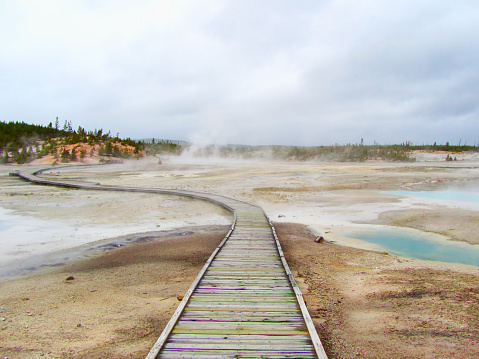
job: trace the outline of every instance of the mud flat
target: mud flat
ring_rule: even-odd
[[[134,193],[117,193],[98,191],[85,191],[34,185],[25,182],[15,177],[4,176],[0,178],[0,230],[2,250],[0,254],[0,282],[38,269],[51,267],[116,246],[120,246],[154,236],[161,236],[161,232],[197,225],[230,225],[233,217],[230,213],[214,205],[177,196],[156,196]]]
[[[477,318],[479,298],[479,267],[412,260],[388,255],[381,251],[354,248],[327,242],[347,229],[363,226],[387,225],[412,228],[443,235],[452,241],[477,242],[479,211],[473,207],[454,203],[441,203],[417,198],[407,199],[383,192],[389,191],[441,189],[460,186],[468,191],[477,187],[479,170],[475,162],[462,161],[449,166],[444,162],[430,162],[407,164],[383,163],[346,164],[334,163],[223,162],[212,160],[188,163],[165,159],[162,166],[138,162],[123,166],[103,166],[102,171],[92,168],[49,175],[108,184],[175,188],[217,193],[261,205],[275,223],[289,263],[303,289],[309,310],[330,358],[430,358],[479,358],[479,330]],[[183,223],[180,232],[187,235],[157,236],[83,259],[38,275],[0,283],[1,353],[5,357],[35,358],[42,354],[47,358],[144,358],[178,303],[177,296],[184,293],[209,255],[224,236],[220,223],[200,228],[198,223]],[[24,184],[21,191],[17,188],[14,193],[34,193],[27,196],[8,196],[2,186],[2,207],[18,211],[28,203],[56,203],[51,206],[37,206],[37,217],[46,220],[55,218],[80,199],[67,196],[80,191],[69,191],[53,200],[43,198],[66,191]],[[95,217],[105,216],[110,219],[126,205],[133,221],[142,219],[142,226],[158,230],[154,201],[143,216],[134,214],[135,204],[142,201],[125,193],[126,198],[98,197],[98,210]],[[178,214],[186,208],[176,204],[160,209],[163,217],[171,210]],[[314,243],[313,239],[320,234],[327,238],[324,244]],[[200,214],[216,210],[200,206],[196,211]],[[227,220],[222,213],[217,213],[217,219]],[[164,225],[174,218],[165,216]],[[6,202],[16,197],[22,201]],[[116,223],[126,223],[124,217]]]

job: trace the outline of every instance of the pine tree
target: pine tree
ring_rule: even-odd
[[[72,148],[70,156],[70,161],[75,161],[77,160],[76,153],[76,149],[74,148]]]
[[[61,162],[68,162],[70,157],[70,153],[64,146],[61,153]]]

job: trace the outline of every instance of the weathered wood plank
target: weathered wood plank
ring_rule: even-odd
[[[251,352],[246,350],[228,351],[209,351],[205,350],[200,352],[197,351],[193,352],[189,352],[182,350],[176,350],[164,350],[164,352],[159,354],[158,358],[168,358],[172,359],[181,358],[210,359],[228,359],[232,358],[239,359],[255,359],[259,358],[280,359],[301,359],[318,358],[313,352],[296,353],[294,352],[290,354],[282,352],[261,351]]]
[[[200,334],[175,334],[170,336],[172,340],[197,341],[211,340],[212,342],[219,341],[224,341],[225,338],[231,341],[239,341],[247,343],[252,341],[257,342],[273,343],[278,342],[311,342],[310,338],[306,336],[302,337],[298,336],[279,336],[257,335],[232,335],[226,336],[222,335]]]
[[[232,288],[234,289],[214,288],[197,288],[194,293],[205,294],[212,294],[234,296],[248,296],[271,297],[283,297],[287,296],[292,292],[287,288],[281,289],[267,288],[259,290],[259,289],[255,290],[249,289],[251,290]]]
[[[256,352],[273,353],[277,354],[281,353],[300,354],[304,354],[315,353],[310,344],[302,343],[298,345],[291,345],[288,349],[288,345],[279,345],[279,342],[274,346],[266,344],[256,343],[250,343],[250,347],[245,347],[245,345],[241,343],[215,343],[211,344],[205,343],[182,343],[174,342],[172,343],[168,343],[165,347],[166,350],[173,351],[176,349],[180,349],[186,351],[201,353],[204,351],[218,350],[224,353],[233,351],[240,352],[247,352],[251,353]]]
[[[254,329],[247,329],[239,327],[237,328],[210,328],[182,326],[176,325],[170,333],[177,334],[197,333],[210,334],[222,334],[226,335],[233,334],[242,334],[246,333],[251,334],[261,334],[274,336],[275,335],[308,335],[307,329],[301,331],[293,329],[289,330],[285,329],[264,329],[260,328]]]
[[[242,302],[265,303],[269,302],[278,303],[297,303],[296,299],[290,298],[282,298],[284,297],[276,298],[265,297],[261,298],[255,297],[256,298],[248,297],[236,297],[238,296],[230,297],[224,297],[222,296],[218,299],[218,296],[203,296],[195,294],[190,298],[190,302],[198,302],[215,300],[221,300],[223,302]]]
[[[276,312],[265,312],[261,313],[251,312],[236,312],[226,311],[222,313],[218,313],[210,311],[185,311],[182,315],[182,319],[193,321],[208,321],[225,322],[232,321],[241,322],[288,323],[296,325],[300,325],[304,323],[304,319],[302,317],[300,312],[290,312],[292,313],[284,312],[280,313]],[[213,314],[214,319],[211,318]]]
[[[299,308],[296,303],[264,303],[242,302],[226,302],[228,303],[220,302],[192,302],[190,301],[187,306],[188,310],[196,310],[194,309],[202,310],[205,308],[213,308],[216,310],[220,308],[228,308],[232,310],[245,309],[256,309],[266,311],[274,311],[278,309],[295,308],[293,309]]]
[[[220,323],[212,321],[206,322],[191,321],[183,319],[177,323],[176,327],[181,328],[209,328],[213,329],[217,328],[228,329],[235,329],[239,328],[244,330],[248,329],[263,330],[267,333],[268,330],[286,330],[288,331],[293,330],[302,331],[306,328],[304,324],[299,326],[286,324],[268,323],[255,322],[247,323],[240,323],[232,321],[228,322],[222,322]]]
[[[245,267],[241,267],[239,271],[238,268],[227,267],[221,266],[217,266],[211,267],[210,265],[207,272],[211,273],[218,272],[226,272],[230,271],[235,272],[260,272],[271,273],[276,272],[285,273],[284,268],[279,267],[271,268],[266,267],[266,268]]]
[[[182,310],[187,311],[199,311],[222,312],[255,312],[259,313],[264,312],[272,313],[272,312],[276,313],[287,312],[296,312],[301,313],[301,310],[297,308],[237,308],[231,307],[229,308],[217,306],[212,306],[208,307],[196,307],[192,308],[190,307],[186,307]]]
[[[289,283],[284,278],[278,277],[260,277],[238,278],[240,277],[233,278],[221,277],[209,276],[208,278],[201,281],[200,284],[201,287],[205,286],[214,285],[221,285],[223,284],[229,286],[236,285],[241,286],[245,284],[252,285],[254,286],[255,284],[260,285],[284,286],[291,287]]]

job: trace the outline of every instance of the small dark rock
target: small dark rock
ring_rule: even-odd
[[[70,276],[68,277],[64,280],[69,281],[74,280],[76,278],[74,276]]]
[[[319,236],[313,241],[316,243],[323,243],[324,241],[324,237],[320,236]]]

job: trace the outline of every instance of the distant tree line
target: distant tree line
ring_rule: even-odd
[[[431,145],[415,145],[409,142],[406,142],[395,146],[399,146],[402,148],[410,151],[415,150],[437,151],[458,152],[458,153],[463,152],[478,152],[479,148],[476,144],[472,146],[460,143],[463,141],[459,141],[459,145],[453,145],[449,143],[451,142],[446,142],[446,144],[439,144],[435,143]]]
[[[88,131],[80,126],[74,131],[71,121],[66,121],[60,126],[58,117],[47,126],[29,124],[22,122],[0,122],[0,163],[26,163],[38,158],[50,155],[60,162],[66,162],[82,160],[88,155],[92,157],[96,151],[102,162],[111,158],[124,159],[134,157],[140,158],[142,152],[154,157],[166,153],[179,155],[188,147],[166,140],[136,141],[129,138],[121,139],[118,134],[114,136],[102,129]],[[218,146],[213,145],[203,147],[197,150],[193,155],[205,157],[216,155],[223,157],[256,158],[263,157],[265,153],[271,154],[274,159],[307,161],[316,159],[334,161],[362,162],[371,160],[399,161],[404,162],[416,160],[410,155],[414,150],[456,152],[479,151],[479,147],[464,144],[452,145],[448,142],[444,144],[422,145],[415,145],[410,142],[390,145],[366,145],[361,139],[360,143],[354,144],[323,146],[249,146],[234,145]],[[447,155],[447,161],[454,160],[453,156]],[[90,147],[89,154],[83,147]]]
[[[145,151],[148,155],[156,156],[157,155],[167,153],[180,155],[182,151],[182,146],[179,145],[168,140],[156,140],[153,138],[148,142],[142,141],[143,146]]]
[[[306,161],[317,160],[347,162],[362,162],[372,160],[377,160],[401,162],[412,162],[416,160],[411,153],[416,150],[433,151],[445,151],[451,153],[472,151],[476,152],[479,151],[479,147],[475,146],[459,145],[451,145],[447,143],[444,145],[437,144],[429,145],[414,145],[410,142],[406,142],[401,144],[385,145],[380,145],[376,143],[372,145],[366,145],[362,142],[355,144],[320,146],[254,146],[232,145],[219,146],[213,145],[205,146],[195,149],[193,155],[199,157],[217,156],[228,158],[240,158],[244,159],[253,158],[271,158],[279,160]],[[456,158],[450,155],[445,159],[449,161]]]
[[[470,151],[475,152],[479,151],[479,147],[475,146],[459,145],[451,145],[447,143],[444,145],[437,144],[429,145],[414,145],[408,142],[400,144],[388,145],[381,145],[377,144],[371,145],[365,145],[361,143],[357,144],[305,147],[293,147],[273,146],[273,158],[294,159],[303,161],[315,159],[319,159],[346,162],[363,162],[369,160],[379,160],[403,162],[411,162],[416,160],[411,155],[412,151],[420,150],[427,151],[466,152]]]
[[[77,130],[73,129],[71,121],[65,121],[63,127],[60,129],[58,117],[47,126],[29,124],[22,122],[0,122],[0,163],[15,163],[22,164],[47,155],[51,155],[60,162],[67,162],[85,158],[87,154],[85,150],[80,148],[81,143],[98,148],[98,155],[111,157],[126,158],[139,155],[144,149],[144,142],[131,140],[130,138],[122,139],[117,134],[114,138],[109,132],[105,132],[101,128],[90,132],[79,126]],[[131,146],[133,149],[132,153],[123,146]],[[74,145],[70,150],[65,146]],[[94,155],[91,149],[90,156]]]
[[[67,136],[68,132],[51,127],[51,123],[48,127],[39,125],[27,124],[23,122],[0,122],[0,148],[3,149],[8,145],[14,148],[19,148],[26,145],[33,144],[36,139],[44,140],[55,137]]]
[[[410,156],[409,152],[395,146],[372,146],[357,144],[349,145],[316,146],[318,147],[291,147],[287,148],[277,147],[273,148],[273,157],[299,160],[304,161],[315,159],[319,159],[332,161],[349,162],[362,162],[370,160],[381,160],[407,162],[411,162],[415,160]]]

